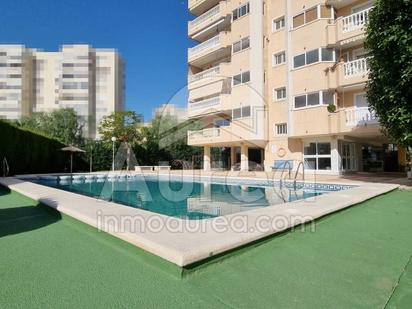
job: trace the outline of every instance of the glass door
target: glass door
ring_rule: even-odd
[[[341,152],[342,166],[342,170],[345,172],[352,172],[357,171],[357,164],[356,149],[356,145],[355,143],[343,142],[342,145]]]

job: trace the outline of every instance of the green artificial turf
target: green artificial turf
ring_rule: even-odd
[[[16,193],[0,188],[0,308],[62,308],[67,307],[90,308],[123,308],[146,307],[181,308],[189,307],[204,308],[378,308],[412,308],[412,266],[410,260],[412,252],[412,191],[397,191],[373,199],[362,204],[329,216],[316,222],[316,232],[297,230],[279,235],[257,246],[245,249],[197,270],[183,279],[173,275],[175,267],[120,241],[43,207],[36,207],[37,203]]]

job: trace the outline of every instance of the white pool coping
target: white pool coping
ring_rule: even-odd
[[[400,185],[375,183],[356,183],[357,187],[318,196],[310,201],[302,200],[270,206],[215,218],[202,220],[202,228],[195,231],[187,229],[187,220],[180,219],[93,198],[82,195],[37,184],[12,177],[0,178],[0,184],[40,202],[78,220],[99,229],[98,220],[105,216],[115,220],[104,226],[100,226],[101,230],[143,249],[181,267],[189,265],[266,237],[286,230],[302,223],[298,218],[307,222],[362,202],[374,197],[392,191]],[[143,232],[135,231],[128,225],[121,230],[119,222],[124,218],[134,216],[141,218],[146,222],[154,222],[158,220],[166,227],[160,230],[151,230],[147,229]],[[247,222],[247,231],[240,232],[229,228],[228,223],[237,221]],[[262,218],[269,222],[275,221],[279,223],[264,230],[257,228],[261,222]],[[219,227],[220,231],[215,228]]]

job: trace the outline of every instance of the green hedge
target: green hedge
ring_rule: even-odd
[[[70,167],[70,154],[60,151],[65,145],[54,139],[23,129],[17,127],[7,122],[0,121],[0,157],[1,163],[0,167],[1,175],[3,174],[3,158],[6,157],[10,168],[10,175],[44,173],[49,173],[68,172]],[[75,160],[74,168],[78,170],[84,168],[84,162],[80,159]]]

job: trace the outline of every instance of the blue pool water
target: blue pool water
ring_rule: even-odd
[[[74,180],[70,176],[56,177],[41,177],[30,180],[35,183],[100,199],[114,202],[131,207],[138,208],[165,215],[184,219],[195,220],[210,218],[288,202],[296,200],[312,198],[328,192],[347,189],[349,186],[329,184],[315,184],[299,183],[295,186],[291,183],[280,183],[271,181],[235,180],[214,179],[210,180],[177,177],[173,178],[153,176],[136,176],[108,178],[103,175],[98,176],[92,175],[76,176]]]

